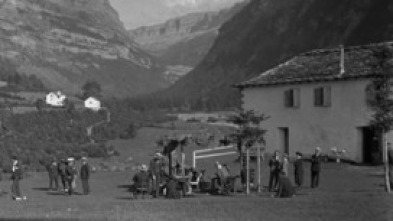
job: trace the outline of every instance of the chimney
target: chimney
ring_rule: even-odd
[[[345,54],[344,45],[340,45],[340,75],[344,74],[345,72]]]

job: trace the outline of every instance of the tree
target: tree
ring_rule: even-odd
[[[42,99],[40,98],[36,100],[35,105],[38,111],[41,111],[45,106],[45,101]]]
[[[258,192],[260,192],[260,188],[261,184],[260,179],[260,169],[261,163],[260,161],[261,145],[265,144],[264,134],[266,133],[266,130],[260,128],[260,123],[269,118],[263,114],[257,114],[252,110],[247,111],[242,111],[235,115],[230,118],[230,121],[238,126],[238,130],[231,135],[237,144],[238,150],[240,154],[241,163],[240,161],[242,171],[246,170],[246,191],[248,195],[250,191],[249,186],[250,169],[249,164],[249,152],[250,148],[256,144],[258,144],[257,168],[258,178]],[[243,147],[245,147],[246,151],[246,168],[243,168],[243,156],[244,152]]]
[[[94,81],[87,81],[82,87],[83,95],[82,95],[84,99],[91,97],[94,97],[99,98],[101,95],[102,90],[101,86],[98,82]]]
[[[378,61],[373,68],[374,68],[376,78],[368,88],[371,95],[368,99],[368,104],[374,111],[370,125],[375,130],[382,136],[382,145],[384,154],[385,176],[386,189],[390,194],[389,169],[389,164],[387,154],[387,133],[392,129],[393,123],[393,100],[390,98],[393,93],[391,88],[393,85],[390,79],[393,75],[392,70],[392,65],[388,61],[392,59],[393,55],[391,51],[387,48],[383,48],[383,50],[374,52],[374,54]]]

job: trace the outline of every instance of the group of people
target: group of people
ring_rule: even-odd
[[[134,175],[132,179],[133,185],[133,191],[136,197],[140,194],[151,194],[153,198],[157,198],[161,195],[164,195],[168,198],[180,198],[182,194],[185,195],[190,194],[192,190],[192,183],[200,179],[200,176],[203,174],[197,172],[191,168],[184,169],[184,174],[182,174],[178,167],[171,167],[172,172],[170,177],[168,162],[164,159],[166,158],[160,153],[156,153],[153,158],[149,163],[149,167],[143,163],[139,167],[139,171]],[[180,187],[181,190],[179,192],[179,183],[181,184]]]
[[[49,176],[49,191],[64,191],[64,195],[71,195],[75,194],[76,182],[78,175],[78,173],[82,183],[83,193],[84,195],[88,195],[90,192],[89,180],[91,172],[91,169],[89,165],[86,157],[82,157],[81,160],[82,164],[79,171],[77,169],[75,164],[75,160],[72,156],[67,159],[62,159],[58,161],[54,158],[47,169]],[[60,180],[62,185],[62,189],[60,189],[59,180]]]
[[[289,160],[287,154],[282,154],[281,160],[279,151],[275,151],[272,157],[269,161],[270,174],[269,181],[269,192],[277,191],[276,197],[292,197],[295,193],[295,189],[292,184],[288,176],[289,174]],[[311,157],[311,188],[317,188],[319,185],[319,178],[321,170],[321,165],[322,159],[321,154],[321,150],[318,146],[316,149],[315,147],[315,153]],[[304,173],[303,164],[303,154],[299,152],[296,152],[296,159],[294,163],[294,180],[298,190],[302,190]]]
[[[62,159],[58,161],[54,158],[48,166],[47,164],[47,168],[49,176],[49,191],[63,191],[65,196],[66,195],[72,196],[75,192],[77,178],[79,173],[82,184],[83,194],[88,195],[90,192],[89,181],[91,170],[86,157],[81,157],[82,164],[79,171],[77,169],[75,165],[75,159],[71,157],[67,159]],[[23,177],[23,172],[22,167],[17,157],[12,157],[12,163],[11,176],[12,184],[11,188],[12,198],[17,201],[28,199],[26,196],[22,196],[20,188],[20,181]],[[62,186],[61,190],[59,183],[60,179]]]

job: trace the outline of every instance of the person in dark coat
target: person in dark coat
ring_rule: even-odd
[[[162,183],[164,172],[164,167],[163,156],[160,154],[162,153],[156,153],[153,159],[150,161],[149,166],[149,174],[152,181],[152,189],[153,193],[152,194],[154,198],[160,197],[159,196],[161,183]]]
[[[18,201],[20,200],[24,200],[27,198],[21,196],[20,185],[20,183],[19,183],[22,178],[22,174],[21,167],[16,157],[13,157],[12,161],[12,173],[11,177],[12,181],[12,188],[11,186],[12,195],[13,199]]]
[[[59,190],[59,184],[58,180],[59,175],[58,164],[56,160],[53,160],[49,166],[48,170],[49,176],[49,190]],[[53,185],[54,183],[54,187]]]
[[[149,188],[149,184],[150,178],[149,174],[147,170],[148,170],[146,165],[142,164],[140,167],[140,171],[134,175],[133,179],[134,187],[134,191],[133,191],[135,196],[140,193],[142,192],[143,195],[147,192]]]
[[[311,188],[317,188],[319,185],[319,178],[320,176],[322,159],[321,154],[321,150],[318,146],[315,150],[315,154],[312,155],[311,160]]]
[[[82,157],[82,165],[80,171],[80,177],[82,182],[82,186],[84,195],[88,195],[90,192],[89,180],[90,176],[91,170],[86,157]]]
[[[295,194],[295,190],[289,178],[285,173],[286,172],[281,172],[279,175],[278,187],[278,191],[277,192],[276,197],[284,198],[293,197]]]
[[[393,147],[391,143],[388,143],[388,155],[389,171],[389,175],[390,187],[393,188]]]
[[[66,177],[68,189],[68,194],[71,195],[74,193],[75,183],[77,174],[77,170],[75,167],[75,163],[74,158],[68,158],[68,165],[67,165],[65,173],[66,173]]]
[[[269,190],[270,192],[274,191],[277,187],[278,180],[280,171],[281,163],[279,159],[279,152],[277,151],[275,151],[272,157],[269,161],[270,172],[269,183]]]
[[[68,163],[67,163],[66,159],[61,159],[61,160],[58,165],[58,173],[60,176],[61,183],[63,188],[63,191],[66,192],[68,191],[66,175],[66,168]]]
[[[294,167],[295,183],[296,184],[298,189],[300,190],[302,188],[303,180],[303,164],[302,153],[298,152],[296,152],[296,159],[294,163]]]

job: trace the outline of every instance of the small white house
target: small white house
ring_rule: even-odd
[[[45,98],[46,104],[56,107],[62,107],[64,106],[64,102],[66,98],[66,96],[59,91],[55,92],[50,92],[50,93],[46,95],[46,100]]]
[[[92,109],[90,110],[97,111],[101,109],[101,102],[97,99],[93,97],[91,97],[87,98],[84,102],[84,104],[85,108]]]

